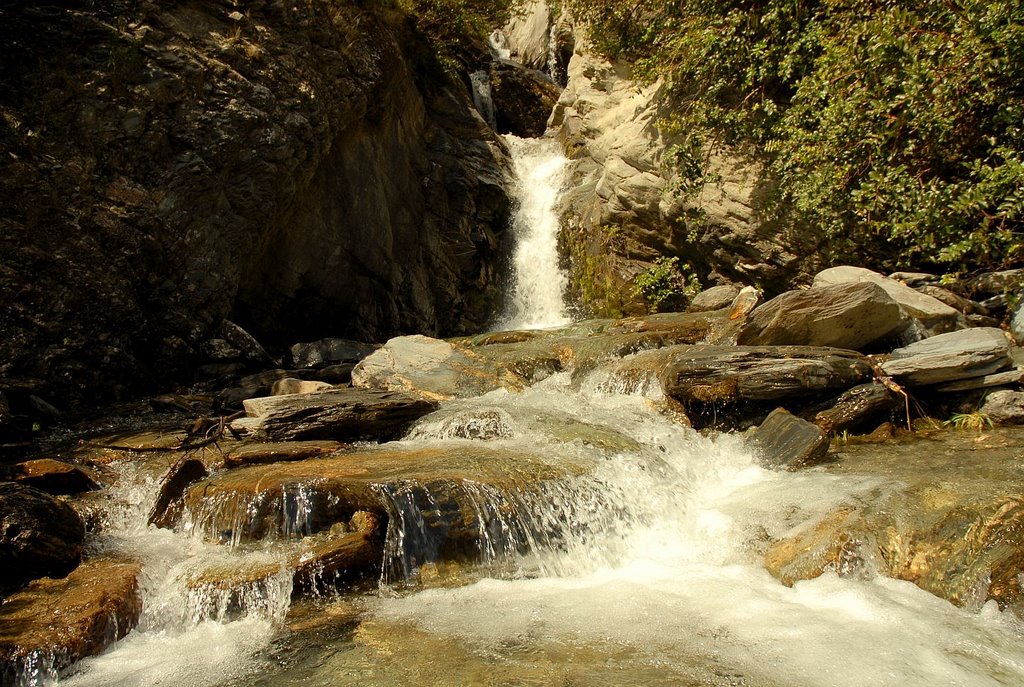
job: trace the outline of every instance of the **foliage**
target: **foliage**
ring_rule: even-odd
[[[660,257],[646,270],[636,276],[633,285],[634,295],[643,298],[651,312],[659,312],[664,305],[667,309],[680,308],[702,289],[695,275],[688,269],[680,270],[677,257]]]
[[[1018,0],[687,0],[667,4],[658,0],[565,0],[577,17],[589,25],[597,47],[610,55],[629,59],[642,79],[664,78],[676,104],[663,126],[681,142],[672,150],[685,190],[702,184],[704,156],[710,146],[730,146],[759,156],[776,184],[768,211],[822,230],[830,240],[833,257],[848,259],[853,248],[865,263],[879,266],[916,265],[962,269],[1016,265],[1024,258],[1024,8]]]
[[[412,17],[418,29],[432,40],[439,60],[447,72],[453,73],[458,71],[460,55],[470,47],[473,42],[485,39],[494,28],[504,25],[510,14],[510,0],[397,0],[398,7]]]

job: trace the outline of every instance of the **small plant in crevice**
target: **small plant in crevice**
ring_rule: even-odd
[[[679,265],[679,258],[662,256],[655,260],[653,264],[634,278],[633,287],[633,295],[642,298],[651,312],[655,313],[680,309],[701,290],[700,282],[688,266],[681,269]]]
[[[990,429],[995,425],[989,415],[980,411],[976,411],[969,413],[962,413],[954,414],[950,419],[943,422],[943,427],[965,430],[982,431],[986,429]]]

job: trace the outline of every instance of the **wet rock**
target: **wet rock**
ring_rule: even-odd
[[[907,318],[897,303],[877,283],[845,283],[786,292],[755,309],[749,316],[736,341],[742,345],[790,345],[829,346],[857,350],[890,336],[907,325]]]
[[[814,278],[813,286],[829,286],[843,283],[872,282],[882,287],[905,311],[909,316],[920,321],[930,334],[937,334],[954,330],[959,326],[962,320],[961,314],[955,309],[938,300],[887,277],[867,269],[848,266],[838,266],[821,271]]]
[[[160,528],[171,528],[180,516],[185,492],[194,483],[207,477],[210,473],[203,461],[195,458],[185,458],[174,463],[162,479],[157,499],[150,512],[148,523]]]
[[[877,422],[880,415],[889,414],[903,407],[903,399],[882,384],[874,382],[854,387],[844,392],[832,403],[830,408],[815,414],[814,423],[830,436],[847,430],[862,427],[868,423]]]
[[[909,436],[900,441],[887,440],[883,445],[849,444],[838,448],[832,462],[822,468],[827,474],[874,478],[874,486],[824,517],[778,539],[766,550],[765,567],[787,585],[831,570],[841,575],[884,575],[908,581],[958,605],[977,610],[989,598],[1020,611],[1022,598],[1020,571],[1024,568],[1024,502],[1014,488],[1018,478],[1022,436],[1017,430],[995,430],[981,434],[942,431],[926,439]]]
[[[22,484],[33,487],[53,495],[69,495],[98,489],[97,476],[93,471],[61,461],[43,458],[23,462],[14,467],[14,480]]]
[[[707,289],[698,294],[692,299],[687,308],[687,312],[701,312],[721,309],[731,306],[733,302],[740,292],[740,288],[730,284],[717,286]]]
[[[528,69],[510,61],[496,60],[491,63],[489,75],[496,116],[497,130],[502,133],[508,133],[522,137],[538,137],[544,134],[550,114],[558,99],[561,90],[545,73],[532,69]]]
[[[393,338],[380,349],[361,361],[352,371],[352,383],[356,388],[415,391],[438,399],[475,396],[500,388],[520,391],[524,386],[523,380],[504,366],[484,357],[467,347],[419,335]]]
[[[283,378],[275,381],[271,388],[271,395],[275,396],[293,394],[303,394],[329,390],[335,388],[330,384],[325,382],[312,380],[303,380],[292,378]]]
[[[355,364],[376,350],[380,346],[338,338],[325,338],[313,342],[293,344],[290,349],[292,365],[297,368],[320,368],[345,363]]]
[[[294,552],[289,555],[284,565],[292,580],[292,598],[307,594],[321,594],[337,588],[341,583],[379,574],[383,555],[383,528],[379,515],[358,510],[347,523],[337,523],[328,531],[303,538]],[[260,564],[243,564],[236,568],[215,568],[204,571],[188,583],[193,592],[212,597],[216,593],[229,595],[223,604],[229,608],[242,605],[240,597],[253,587],[262,584],[281,574],[282,564],[278,562]]]
[[[274,440],[317,439],[339,439],[343,440],[364,439],[382,440],[397,437],[418,418],[436,409],[436,402],[416,395],[399,392],[348,388],[310,393],[247,399],[244,403],[247,414],[253,421],[245,426],[259,436]]]
[[[44,579],[33,582],[24,589],[7,597],[0,607],[0,683],[5,685],[38,684],[42,682],[23,682],[32,670],[42,681],[55,681],[59,672],[76,661],[99,653],[112,643],[125,636],[137,623],[141,610],[138,586],[140,567],[137,563],[107,558],[88,560],[62,580]]]
[[[554,467],[549,456],[531,455],[520,448],[510,449],[483,442],[462,442],[459,446],[409,448],[396,444],[346,452],[313,460],[250,466],[218,473],[192,486],[186,497],[186,508],[197,529],[211,539],[241,542],[269,537],[284,537],[298,528],[305,534],[322,532],[336,523],[348,521],[356,511],[367,511],[398,522],[403,518],[424,518],[424,536],[435,544],[456,549],[476,545],[479,534],[480,490],[524,493],[534,485],[592,468],[592,463],[577,464],[575,455]],[[301,502],[305,514],[299,523],[296,508]]]
[[[81,560],[85,533],[84,523],[75,510],[66,504],[33,487],[12,483],[0,483],[0,593],[16,588],[25,583],[43,576],[62,577],[74,570]]]
[[[748,440],[757,454],[762,465],[768,468],[794,470],[813,465],[821,461],[828,452],[829,444],[828,436],[817,425],[798,418],[781,407],[774,411],[756,428],[748,436]]]
[[[901,384],[914,386],[934,384],[987,375],[998,371],[1012,364],[1009,342],[1001,330],[993,328],[975,328],[939,335],[893,351],[888,361],[882,363],[881,368],[885,374],[894,378]]]
[[[232,468],[255,464],[293,461],[322,456],[337,452],[347,447],[347,444],[333,441],[322,440],[320,441],[294,441],[274,443],[267,443],[245,444],[228,452],[224,456],[225,467]]]
[[[993,423],[999,425],[1009,425],[1024,424],[1024,392],[1009,390],[999,390],[989,393],[979,411],[988,416]]]
[[[871,368],[866,359],[855,352],[841,349],[791,346],[761,347],[697,346],[675,347],[662,376],[662,383],[666,393],[687,405],[692,403],[715,404],[724,406],[742,401],[776,401],[789,398],[814,397],[830,391],[852,387],[870,378]]]

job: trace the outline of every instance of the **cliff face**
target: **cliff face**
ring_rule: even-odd
[[[234,319],[265,341],[282,343],[328,335],[377,340],[402,331],[449,334],[480,330],[496,308],[495,267],[509,203],[505,188],[508,153],[473,110],[464,90],[445,79],[401,17],[329,0],[95,3],[84,0],[50,7],[19,1],[0,8],[0,306],[0,386],[42,388],[53,400],[72,399],[83,389],[125,394],[168,381],[226,316]]]
[[[568,69],[568,83],[548,124],[575,162],[574,181],[565,199],[563,242],[571,277],[572,298],[587,312],[601,316],[644,313],[647,305],[635,294],[634,280],[662,256],[672,256],[689,265],[705,287],[723,283],[749,284],[776,293],[809,278],[817,268],[816,236],[801,228],[765,221],[761,208],[765,181],[758,165],[735,154],[717,151],[707,159],[710,181],[686,196],[677,192],[678,180],[668,160],[674,140],[661,132],[661,119],[669,114],[659,84],[639,88],[625,66],[613,64],[588,50],[585,36],[579,36]]]

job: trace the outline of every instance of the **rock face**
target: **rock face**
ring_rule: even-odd
[[[893,351],[888,361],[882,364],[882,370],[902,384],[915,385],[926,385],[984,376],[1008,367],[1012,362],[1008,340],[1001,330],[993,328],[976,328],[948,333],[930,338]]]
[[[751,314],[737,341],[744,345],[791,345],[830,346],[857,350],[894,334],[909,323],[899,306],[878,284],[869,283],[847,283],[786,292],[757,308]]]
[[[79,564],[83,551],[85,529],[83,521],[73,508],[34,488],[12,483],[0,483],[0,593],[16,588],[31,580],[45,576],[62,577],[71,572]]]
[[[829,446],[828,436],[816,425],[796,417],[784,409],[779,408],[774,411],[749,435],[748,440],[754,448],[763,466],[775,469],[784,468],[792,470],[813,465],[821,460],[827,453]]]
[[[526,0],[513,15],[504,29],[511,53],[510,57],[528,68],[543,70],[547,67],[549,52],[549,38],[551,22],[551,13],[546,0]]]
[[[678,180],[668,171],[668,151],[675,141],[665,138],[657,127],[663,93],[660,83],[642,88],[628,78],[628,69],[594,56],[580,40],[568,65],[568,82],[551,117],[550,125],[576,164],[563,218],[563,237],[570,260],[571,296],[596,317],[640,313],[646,306],[632,295],[634,279],[662,255],[674,255],[691,264],[697,274],[738,283],[757,283],[760,287],[776,293],[791,287],[792,281],[809,278],[815,267],[814,237],[809,233],[763,223],[759,216],[761,177],[759,165],[717,151],[709,156],[707,173],[716,180],[681,196],[676,190]]]
[[[141,610],[138,588],[139,564],[110,559],[99,559],[86,562],[65,578],[37,580],[24,589],[8,597],[0,608],[0,685],[39,684],[43,682],[24,682],[28,670],[47,682],[56,681],[59,671],[79,659],[99,653],[112,643],[125,636],[137,623]]]
[[[401,19],[362,3],[301,3],[288,1],[247,6],[244,15],[228,4],[162,3],[110,4],[47,5],[6,2],[0,10],[0,42],[11,49],[0,65],[0,146],[8,156],[0,170],[0,302],[0,351],[5,377],[40,379],[52,385],[50,402],[77,398],[81,388],[123,395],[173,379],[228,315],[269,345],[331,334],[376,341],[403,331],[458,333],[481,330],[500,299],[494,273],[510,204],[504,185],[510,169],[505,149],[474,112],[464,88],[414,56],[431,52]]]

